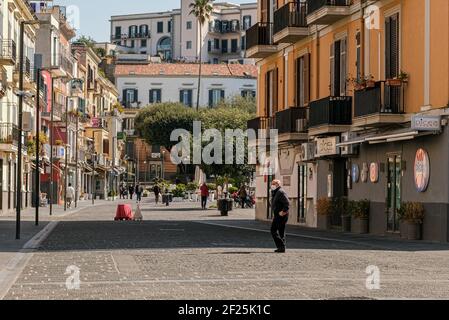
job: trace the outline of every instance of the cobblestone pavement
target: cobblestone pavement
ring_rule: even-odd
[[[289,227],[288,250],[286,254],[274,254],[272,241],[266,224],[254,221],[254,212],[250,210],[236,210],[228,217],[220,217],[216,210],[200,211],[196,209],[197,204],[182,204],[167,207],[147,204],[142,205],[144,222],[113,222],[115,207],[111,205],[92,207],[62,218],[54,230],[33,255],[4,299],[324,299],[347,298],[449,298],[449,245],[409,242],[380,238],[355,236]],[[368,290],[366,286],[368,266],[376,266],[380,271],[380,290]],[[66,272],[69,266],[79,268],[80,288],[71,290],[67,289],[66,281],[69,276]]]

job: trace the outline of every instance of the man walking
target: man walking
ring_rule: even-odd
[[[244,210],[247,199],[247,193],[245,185],[242,185],[239,191],[239,196],[241,203],[242,210],[243,208]]]
[[[271,228],[271,233],[278,250],[274,252],[280,253],[284,253],[286,249],[285,227],[288,220],[289,212],[290,202],[286,193],[281,187],[281,182],[278,180],[274,180],[271,185],[272,195],[272,210],[274,217]]]
[[[130,199],[132,200],[134,192],[134,186],[132,185],[130,185],[128,190],[129,192],[129,199]]]
[[[160,187],[156,184],[153,188],[153,190],[155,197],[155,201],[156,205],[158,204],[159,200],[159,196],[161,192],[161,191]]]
[[[140,202],[141,201],[141,197],[143,192],[143,187],[141,185],[137,184],[135,188],[136,195],[137,199],[137,202]]]

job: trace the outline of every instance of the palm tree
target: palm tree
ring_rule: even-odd
[[[201,44],[202,38],[202,28],[206,22],[210,19],[212,11],[213,11],[212,0],[195,0],[188,6],[191,8],[190,15],[194,15],[198,20],[199,32],[199,42]],[[201,81],[202,67],[202,44],[200,46],[199,55],[199,71],[198,82],[197,99],[197,103],[196,107],[197,111],[199,110],[200,90]]]

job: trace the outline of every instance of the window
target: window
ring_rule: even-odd
[[[242,36],[241,39],[241,49],[242,51],[246,50],[246,36]]]
[[[187,41],[186,44],[186,49],[192,49],[192,41]]]
[[[265,80],[265,90],[266,94],[265,103],[266,106],[265,111],[265,115],[268,117],[273,117],[278,110],[278,69],[276,68],[266,73]]]
[[[137,103],[138,101],[138,90],[136,89],[124,89],[123,92],[123,97],[124,101],[123,101],[126,107],[131,107],[132,102],[133,103]]]
[[[221,101],[225,98],[225,91],[221,89],[213,89],[209,90],[209,107],[214,107]]]
[[[189,107],[192,107],[193,105],[192,99],[193,91],[190,89],[183,89],[185,90],[180,90],[180,102]]]
[[[116,26],[115,29],[115,39],[120,39],[121,37],[122,32],[121,30],[121,26]]]
[[[129,37],[132,38],[137,36],[138,31],[138,27],[135,25],[131,25],[133,26],[129,26]]]
[[[208,40],[208,52],[211,52],[212,50],[212,41],[210,40]]]
[[[170,21],[172,20],[168,21],[167,25],[168,33],[171,33],[172,31],[172,21]]]
[[[218,64],[219,62],[218,58],[214,58],[213,60],[213,64]]]
[[[140,35],[140,37],[147,37],[149,32],[148,33],[149,28],[148,30],[148,25],[140,25],[139,29]]]
[[[226,39],[222,40],[222,44],[221,49],[222,47],[222,53],[227,53],[228,51],[228,41],[229,40]]]
[[[296,106],[301,107],[308,105],[310,96],[309,97],[310,79],[310,70],[309,66],[310,62],[310,53],[300,57],[296,61],[296,93],[295,100],[296,98]]]
[[[160,103],[161,101],[161,89],[151,89],[149,93],[149,102],[150,104],[155,103]]]
[[[257,91],[253,90],[246,89],[241,91],[241,96],[244,98],[250,98],[248,97],[255,98],[256,96],[256,92]]]
[[[335,42],[331,44],[330,55],[330,77],[331,75],[330,84],[331,91],[330,94],[332,96],[346,96],[346,79],[347,73],[346,50],[346,46],[347,42],[346,38],[344,38]]]
[[[238,50],[238,39],[231,39],[231,51],[232,53],[236,53]]]
[[[133,48],[135,47],[135,40],[131,40],[131,44],[130,47]]]
[[[385,63],[386,73],[385,71],[386,78],[393,78],[399,75],[399,70],[399,15],[398,13],[394,15],[387,18],[385,24],[385,50],[386,52]]]
[[[361,78],[361,34],[359,30],[356,35],[356,75],[356,79],[359,81]]]
[[[248,15],[243,17],[243,29],[246,30],[250,28],[251,26],[251,16]]]
[[[218,39],[214,39],[214,49],[219,50],[220,48],[220,40]]]
[[[164,27],[163,29],[164,23],[162,21],[158,21],[160,22],[157,22],[157,33],[163,33],[163,31]]]
[[[192,28],[192,21],[187,21],[186,24],[186,28],[187,30],[191,30]]]
[[[145,39],[141,40],[141,47],[147,47],[147,41],[148,40]]]

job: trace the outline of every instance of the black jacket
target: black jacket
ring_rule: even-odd
[[[272,210],[275,216],[279,216],[280,211],[281,212],[289,212],[290,202],[288,197],[286,193],[282,188],[275,189],[277,190],[272,191],[272,205],[271,203]]]

